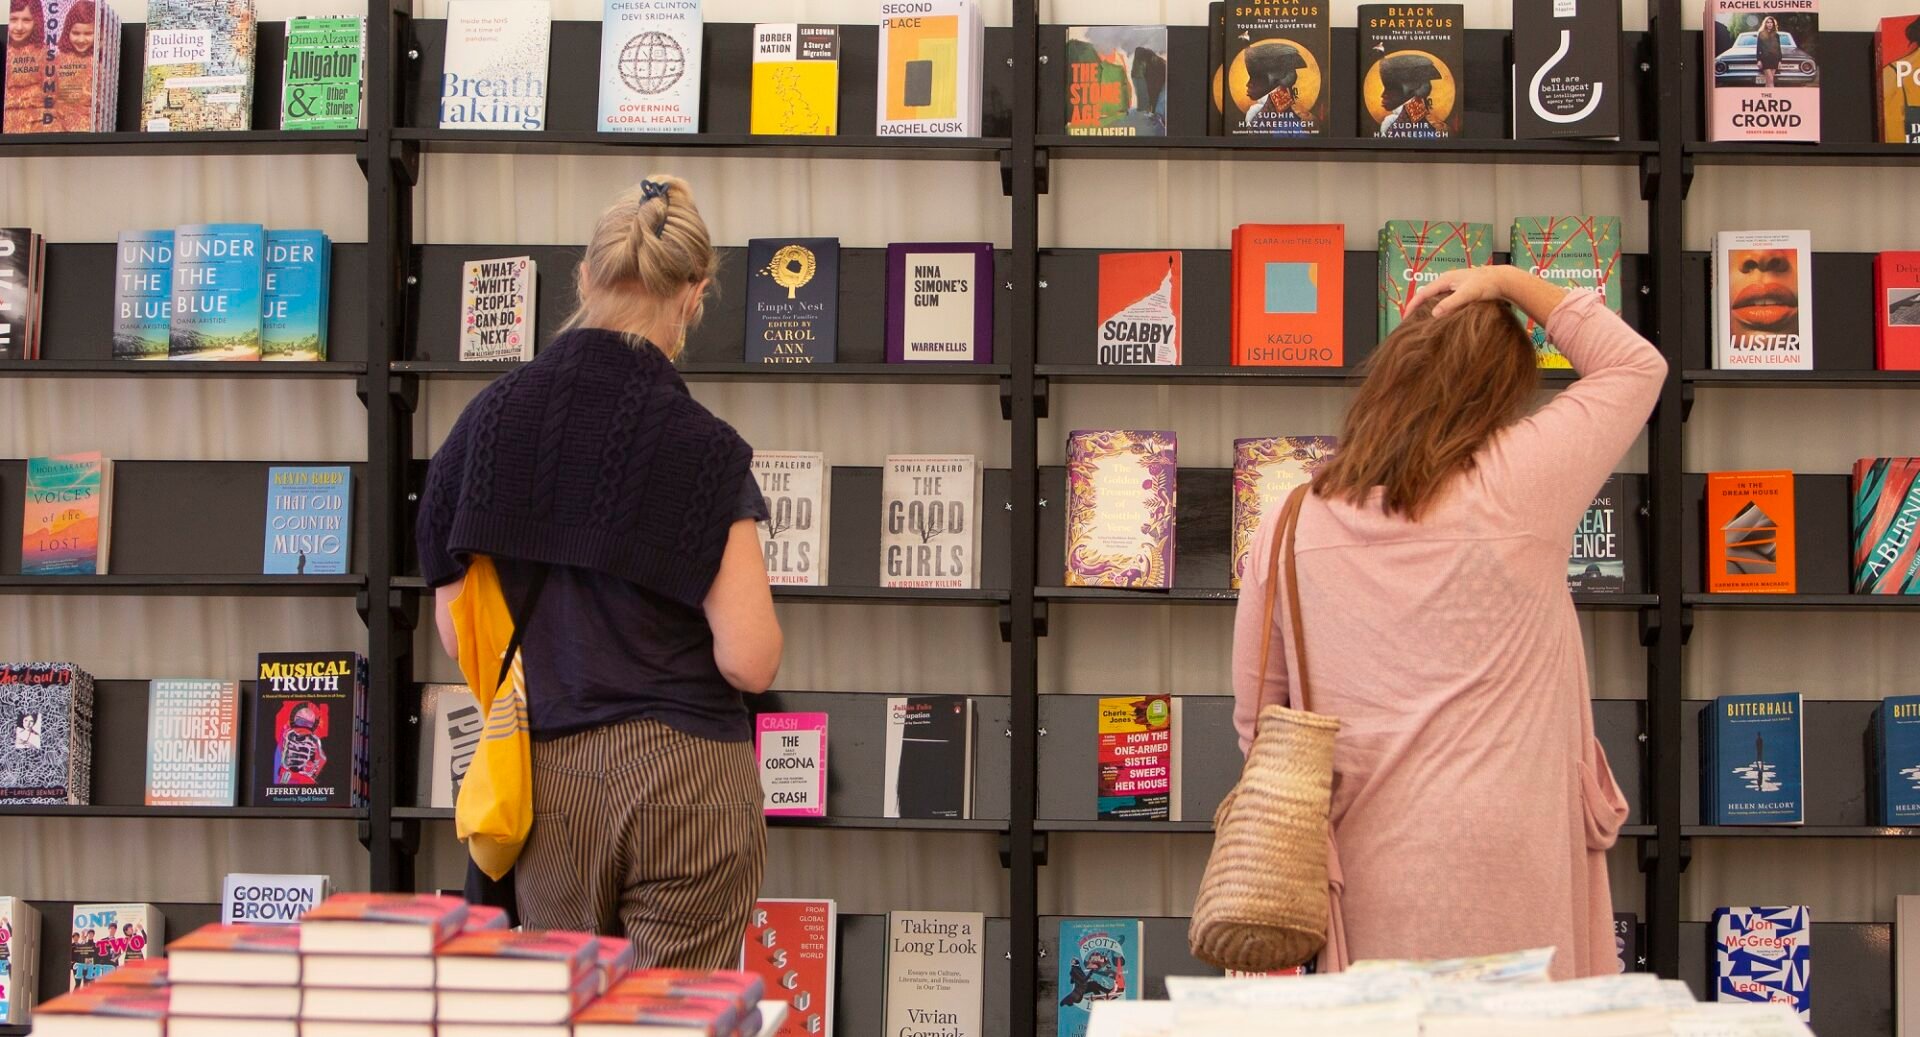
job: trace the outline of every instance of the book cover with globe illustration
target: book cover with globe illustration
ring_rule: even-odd
[[[605,0],[603,12],[598,128],[603,132],[698,133],[700,120],[702,17],[699,0]]]

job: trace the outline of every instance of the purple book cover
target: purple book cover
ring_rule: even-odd
[[[888,291],[886,357],[889,363],[940,362],[991,363],[993,359],[993,313],[994,257],[991,243],[895,243],[888,246]]]
[[[1169,589],[1173,584],[1177,477],[1177,439],[1173,431],[1102,430],[1070,432],[1067,450],[1068,503],[1065,583],[1069,586]]]

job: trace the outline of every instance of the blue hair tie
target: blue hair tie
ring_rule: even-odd
[[[642,194],[642,204],[658,198],[670,205],[670,189],[667,184],[649,179],[643,179],[640,183]],[[656,238],[662,237],[667,220],[667,214],[663,211],[660,221],[653,228]]]

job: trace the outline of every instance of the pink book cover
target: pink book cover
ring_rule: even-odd
[[[1820,105],[1821,57],[1818,38],[1819,0],[1707,0],[1702,18],[1707,132],[1711,141],[1816,142],[1820,141]]]
[[[49,11],[47,0],[10,0],[7,30],[3,45],[4,73],[0,78],[5,90],[0,106],[4,111],[4,133],[53,132],[57,130],[54,102],[54,66],[57,40],[51,36]]]
[[[756,752],[763,794],[764,815],[771,817],[827,817],[827,779],[828,713],[807,713],[762,713],[756,719]]]
[[[110,34],[103,6],[96,0],[76,0],[61,6],[62,13],[55,43],[55,123],[60,132],[93,132],[101,128],[97,123],[103,114],[99,101],[106,42]]]

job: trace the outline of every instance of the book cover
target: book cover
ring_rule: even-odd
[[[147,11],[141,126],[149,132],[230,131],[250,129],[257,38],[254,0],[150,0]]]
[[[1223,105],[1225,129],[1232,135],[1299,137],[1326,134],[1330,104],[1331,34],[1327,4],[1287,0],[1269,4],[1228,4],[1225,23],[1224,86],[1228,103]]]
[[[984,974],[985,916],[977,912],[889,911],[888,932],[884,1034],[940,1034],[949,1037],[984,1037]]]
[[[1169,71],[1168,28],[1164,25],[1126,25],[1122,26],[1074,26],[1066,29],[1066,108],[1065,131],[1068,135],[1099,136],[1167,136]]]
[[[326,899],[332,889],[329,876],[316,874],[259,874],[231,873],[224,876],[220,921],[227,924],[295,926],[304,915]]]
[[[761,898],[754,903],[743,942],[742,969],[761,978],[768,998],[781,1002],[788,1008],[788,1015],[770,1037],[831,1037],[834,1031],[833,989],[837,972],[837,910],[834,900],[777,899]]]
[[[633,970],[637,960],[638,949],[631,939],[623,935],[615,937],[601,936],[596,938],[596,951],[595,968],[599,975],[599,991],[604,993]],[[476,927],[472,924],[474,915],[470,914],[467,931],[473,931]],[[502,911],[498,927],[505,927],[507,921]]]
[[[1875,259],[1875,301],[1880,310],[1876,324],[1876,366],[1881,370],[1920,370],[1920,251],[1880,252]]]
[[[1546,217],[1516,217],[1510,231],[1510,262],[1556,285],[1569,289],[1587,289],[1599,293],[1613,312],[1621,313],[1622,296],[1618,273],[1623,224],[1619,217],[1581,216],[1550,216]],[[1515,311],[1533,340],[1541,368],[1570,369],[1570,361],[1548,341],[1546,325],[1534,322],[1516,307]]]
[[[449,810],[455,806],[460,787],[477,750],[485,719],[470,689],[465,684],[426,684],[422,688],[420,766],[415,795],[419,805]]]
[[[1232,255],[1232,318],[1233,365],[1241,366],[1338,367],[1344,365],[1344,225],[1245,225],[1234,228]]]
[[[1177,251],[1104,253],[1099,256],[1097,309],[1096,360],[1100,365],[1180,365],[1182,352],[1182,253]]]
[[[1819,0],[1783,0],[1768,4],[1751,0],[1706,0],[1702,21],[1705,64],[1705,112],[1708,141],[1818,142],[1820,138],[1820,53],[1818,44]]]
[[[0,702],[4,702],[5,731],[0,731],[0,803],[86,805],[90,802],[94,695],[92,677],[71,663],[0,663]]]
[[[984,243],[896,243],[888,245],[887,362],[993,362],[993,294],[995,267],[992,245]]]
[[[1390,220],[1381,228],[1379,244],[1378,338],[1382,341],[1406,318],[1414,294],[1425,285],[1452,270],[1489,266],[1492,261],[1491,224],[1421,220]]]
[[[1066,586],[1166,589],[1174,585],[1177,497],[1177,437],[1173,431],[1125,430],[1082,430],[1069,433],[1067,448]]]
[[[598,127],[603,132],[698,133],[701,110],[703,16],[699,4],[690,0],[603,0]]]
[[[1713,992],[1715,1001],[1743,1001],[1781,1004],[1791,1008],[1803,1022],[1810,1022],[1810,949],[1813,923],[1807,906],[1724,907],[1714,910],[1716,974]]]
[[[763,797],[763,810],[766,816],[801,817],[827,817],[827,794],[828,714],[819,712],[799,713],[761,713],[756,716],[756,754]]]
[[[260,224],[203,224],[181,226],[175,230],[169,357],[200,361],[232,361],[259,360],[262,348],[265,231]]]
[[[58,24],[54,42],[55,127],[62,132],[96,132],[114,129],[102,121],[106,109],[100,94],[118,85],[105,79],[105,71],[109,63],[107,44],[115,41],[111,9],[103,0],[78,0],[74,2],[49,5],[46,9]]]
[[[29,359],[28,348],[36,306],[33,263],[36,252],[34,232],[26,228],[0,228],[0,359]]]
[[[1209,136],[1220,136],[1226,133],[1224,106],[1225,102],[1226,4],[1223,0],[1210,0],[1207,6],[1208,48],[1208,70],[1205,82],[1208,95],[1206,130]]]
[[[1792,471],[1709,472],[1706,483],[1706,587],[1709,593],[1756,593],[1793,594],[1797,590],[1796,512]]]
[[[777,23],[755,25],[751,75],[750,133],[760,135],[836,136],[837,132],[840,39],[837,25]]]
[[[31,1023],[33,1007],[37,999],[38,960],[40,949],[40,916],[38,911],[24,899],[7,896],[0,898],[0,1025],[24,1027]]]
[[[534,351],[537,263],[529,256],[467,261],[462,268],[462,318],[459,360],[464,361],[532,360]],[[456,0],[456,2],[480,2],[476,0]]]
[[[1876,93],[1880,142],[1906,144],[1920,143],[1920,14],[1881,18],[1875,36],[1875,62],[1879,77],[1879,87]]]
[[[365,44],[365,19],[360,17],[297,17],[286,20],[286,57],[283,71],[281,129],[290,131],[353,130],[361,126]]]
[[[168,987],[170,983],[168,962],[164,957],[130,960],[101,977],[91,985],[93,989],[112,986],[122,986],[143,988],[151,990]]]
[[[1622,132],[1621,99],[1621,49],[1622,14],[1619,0],[1515,0],[1513,7],[1513,134],[1516,140],[1571,138],[1618,139]]]
[[[8,31],[4,46],[4,100],[1,104],[0,129],[8,134],[57,131],[53,69],[57,60],[57,40],[50,27],[58,22],[59,0],[23,0],[18,3],[10,3]]]
[[[876,131],[878,136],[980,136],[983,30],[975,0],[926,0],[914,4],[883,5],[879,26]]]
[[[1359,133],[1362,137],[1422,140],[1458,138],[1464,125],[1465,93],[1465,18],[1463,4],[1361,4],[1357,16],[1360,80]]]
[[[970,698],[954,695],[889,697],[884,758],[883,817],[964,819],[971,816],[973,711]]]
[[[1170,820],[1174,792],[1172,762],[1175,740],[1172,700],[1168,695],[1101,697],[1097,704],[1097,820],[1152,821]]]
[[[700,996],[643,996],[636,994],[621,995],[617,987],[576,1014],[572,1021],[572,1033],[578,1037],[611,1037],[635,1033],[662,1033],[692,1037],[727,1037],[736,1033],[744,1013],[734,1004],[725,998]]]
[[[237,801],[239,687],[237,682],[205,679],[156,679],[149,681],[145,804],[149,806],[235,806]]]
[[[768,508],[768,519],[758,525],[770,585],[825,586],[828,582],[828,526],[831,471],[820,451],[754,451],[752,469]]]
[[[169,348],[172,306],[174,232],[170,230],[122,231],[117,241],[114,296],[113,355],[115,360],[167,359]]]
[[[1644,971],[1645,963],[1639,951],[1639,917],[1631,912],[1614,912],[1613,919],[1616,953],[1618,957],[1618,971],[1625,973]]]
[[[252,698],[252,806],[350,807],[362,804],[356,776],[365,748],[355,729],[364,706],[364,662],[354,652],[320,652],[312,653],[261,653]]]
[[[443,129],[488,129],[534,131],[544,129],[549,76],[550,4],[545,0],[448,0],[444,65],[440,85],[439,126]]]
[[[1337,449],[1337,436],[1281,436],[1238,439],[1234,441],[1231,587],[1238,590],[1245,576],[1247,562],[1264,517],[1283,503],[1294,487],[1309,481]]]
[[[1138,1000],[1142,998],[1142,976],[1143,924],[1137,919],[1068,919],[1059,922],[1057,1037],[1086,1037],[1094,1004],[1105,1001]]]
[[[336,575],[350,571],[352,472],[350,465],[332,466],[274,466],[268,469],[263,574]]]
[[[750,363],[833,363],[837,357],[839,242],[836,238],[798,238],[790,239],[751,239],[748,244],[748,276],[744,359]]]
[[[1862,458],[1855,462],[1852,479],[1851,529],[1853,592],[1863,594],[1920,594],[1920,541],[1913,535],[1920,524],[1920,458]]]
[[[22,575],[106,575],[110,551],[112,462],[92,453],[30,458],[27,463],[21,558]]]
[[[96,981],[84,988],[74,989],[42,1004],[36,1010],[40,1034],[53,1034],[64,1024],[72,1024],[75,1029],[65,1032],[86,1032],[82,1028],[95,1021],[89,1017],[114,1017],[114,1033],[163,1033],[170,1003],[169,991],[163,986],[122,985]],[[151,1027],[139,1028],[135,1020],[151,1021]]]
[[[1722,231],[1714,236],[1714,259],[1711,278],[1714,296],[1714,367],[1725,370],[1806,370],[1814,367],[1814,337],[1811,234],[1804,230],[1779,231]]]
[[[333,923],[374,923],[423,928],[429,932],[436,947],[461,930],[471,907],[457,897],[428,894],[386,893],[336,893],[310,912],[304,922]]]
[[[1804,823],[1805,806],[1802,751],[1802,702],[1799,693],[1723,696],[1715,699],[1710,712],[1714,732],[1711,751],[1714,783],[1713,823],[1723,825],[1773,824],[1794,826]]]
[[[1886,826],[1920,826],[1920,696],[1888,696],[1879,704],[1874,717],[1875,768],[1876,776],[1875,814],[1877,823]]]
[[[1568,590],[1575,593],[1626,593],[1626,564],[1617,527],[1622,509],[1625,505],[1625,475],[1616,473],[1611,475],[1592,501],[1575,530],[1567,570]]]
[[[108,904],[74,904],[72,916],[72,949],[69,990],[76,990],[95,982],[112,970],[128,962],[165,956],[165,920],[161,911],[152,905],[141,903],[112,903]]]
[[[483,929],[459,934],[435,949],[435,957],[513,959],[561,963],[570,977],[583,975],[595,967],[599,952],[598,937],[590,933],[574,931],[526,929]],[[470,989],[462,985],[455,989]]]
[[[323,361],[327,359],[327,328],[331,243],[326,234],[317,230],[270,230],[265,232],[263,262],[261,359],[275,361]]]
[[[978,508],[981,474],[973,455],[889,455],[885,461],[882,484],[881,587],[935,590],[973,589],[979,586],[979,547]]]

